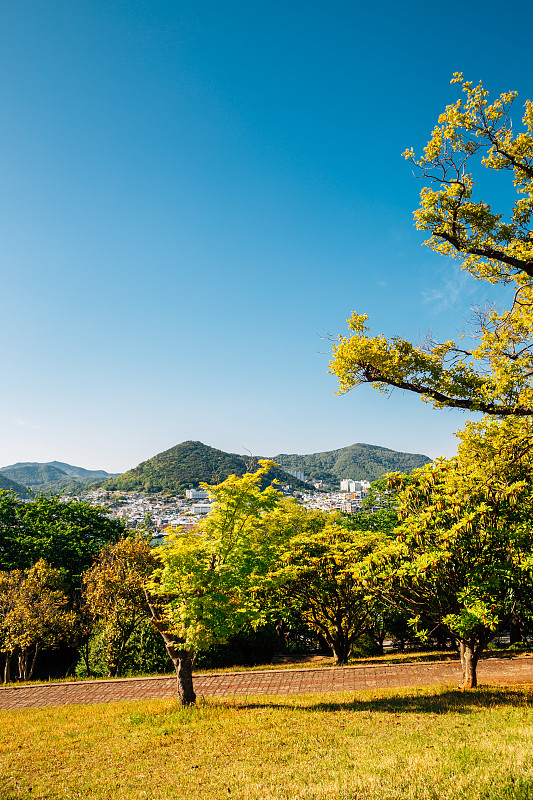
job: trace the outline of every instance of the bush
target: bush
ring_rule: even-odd
[[[167,653],[162,637],[154,628],[151,622],[147,619],[131,636],[126,646],[126,653],[122,675],[131,675],[168,673],[173,671],[173,665]],[[79,662],[75,671],[78,677],[109,677],[109,666],[106,659],[106,643],[104,634],[101,629],[96,629],[89,642],[89,657],[90,675],[82,658]]]

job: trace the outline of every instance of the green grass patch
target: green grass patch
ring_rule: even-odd
[[[235,797],[239,800],[396,800],[523,800],[533,798],[533,691],[519,688],[486,688],[466,693],[447,689],[404,690],[276,698],[202,702],[195,708],[180,708],[173,699],[0,712],[0,800],[87,798],[94,800],[218,800]]]

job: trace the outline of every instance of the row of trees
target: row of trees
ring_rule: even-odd
[[[477,659],[497,630],[517,619],[528,625],[533,615],[533,530],[528,521],[532,501],[531,482],[517,476],[511,483],[490,471],[502,463],[503,441],[493,463],[477,460],[477,452],[466,436],[457,457],[419,470],[410,476],[393,475],[379,490],[384,508],[377,512],[365,512],[349,518],[304,509],[272,487],[260,488],[270,465],[266,461],[255,473],[229,479],[209,489],[215,508],[194,532],[175,532],[162,547],[151,548],[143,532],[129,535],[96,510],[100,533],[107,524],[107,537],[99,538],[100,550],[89,528],[84,534],[93,547],[93,564],[76,577],[69,568],[74,562],[55,546],[49,553],[63,562],[55,565],[42,558],[26,569],[4,569],[0,574],[0,631],[5,681],[10,678],[13,657],[17,656],[19,678],[30,679],[40,649],[68,643],[78,648],[90,672],[89,644],[97,625],[111,676],[121,674],[132,638],[150,619],[176,669],[179,695],[183,703],[195,702],[191,671],[197,654],[223,642],[246,626],[283,625],[289,629],[307,628],[328,644],[338,663],[345,663],[361,634],[369,634],[378,645],[399,620],[408,620],[421,638],[436,630],[459,645],[463,667],[463,687],[475,687]],[[61,502],[56,498],[41,498],[34,504],[19,504],[24,511],[33,505],[33,518],[39,502],[49,513],[57,533],[60,516],[71,516],[74,504]],[[509,434],[504,439],[512,464],[513,442]],[[7,495],[3,499],[12,511],[19,501]],[[3,540],[9,539],[7,524],[3,524]]]
[[[462,268],[478,280],[504,287],[502,308],[494,304],[474,309],[459,338],[438,342],[430,335],[418,346],[398,336],[371,335],[366,315],[355,312],[349,321],[351,332],[334,343],[331,370],[338,378],[341,394],[365,382],[386,393],[397,387],[414,393],[438,408],[460,408],[486,415],[481,422],[469,424],[459,435],[460,445],[457,457],[418,474],[411,488],[400,485],[400,511],[403,521],[387,553],[375,559],[370,581],[391,604],[408,604],[418,625],[426,614],[434,621],[440,619],[460,642],[466,686],[474,684],[477,659],[499,620],[529,615],[532,595],[532,513],[531,500],[533,436],[533,228],[533,102],[525,101],[520,123],[512,115],[516,92],[505,92],[492,102],[481,82],[476,86],[456,72],[451,83],[459,84],[464,95],[442,112],[422,156],[417,158],[412,148],[403,154],[428,183],[422,190],[420,207],[415,213],[416,228],[430,233],[426,244],[436,252],[460,260]],[[510,207],[496,210],[483,199],[475,199],[475,173],[482,167],[511,177],[516,199]]]

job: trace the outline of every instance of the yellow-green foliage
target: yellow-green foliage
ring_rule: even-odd
[[[458,456],[414,471],[409,482],[398,495],[399,526],[395,529],[396,539],[373,553],[367,560],[369,584],[385,602],[410,611],[415,621],[420,624],[420,615],[434,625],[441,624],[459,641],[477,643],[481,652],[500,625],[507,625],[513,614],[528,618],[532,615],[533,563],[533,533],[530,521],[533,512],[531,440],[530,421],[512,418],[501,421],[490,419],[469,426],[462,434]],[[392,475],[389,479],[395,487],[402,486],[402,477]]]
[[[360,383],[372,383],[381,391],[399,387],[415,392],[438,407],[451,406],[503,416],[533,414],[533,354],[531,347],[533,323],[533,237],[530,232],[533,209],[533,104],[526,100],[522,132],[512,128],[509,115],[516,92],[507,92],[489,104],[488,93],[480,84],[475,87],[456,73],[452,82],[461,84],[465,98],[449,106],[440,117],[422,157],[417,159],[411,149],[403,153],[431,183],[421,191],[421,205],[415,216],[417,228],[431,233],[426,244],[439,253],[460,259],[463,267],[476,278],[495,284],[513,285],[515,292],[510,308],[500,311],[493,308],[480,312],[467,338],[415,345],[401,338],[370,335],[366,315],[355,313],[348,322],[352,333],[334,343],[331,370],[339,379],[339,391],[344,393]],[[519,196],[508,213],[494,211],[487,202],[473,199],[474,176],[468,171],[473,159],[490,169],[509,173]]]
[[[146,539],[141,533],[134,537],[123,537],[115,544],[104,547],[92,567],[84,575],[84,597],[88,611],[101,626],[106,644],[106,659],[112,676],[121,674],[126,653],[126,646],[134,631],[140,627],[149,615],[143,587],[155,565],[156,559]]]
[[[0,572],[0,649],[9,664],[13,654],[17,653],[20,677],[24,680],[31,678],[37,654],[42,647],[54,647],[73,638],[77,617],[76,613],[68,609],[68,596],[65,590],[64,576],[61,571],[50,566],[44,559],[40,559],[33,567],[27,570],[15,570]],[[9,677],[7,668],[5,678]]]
[[[261,491],[260,483],[269,470],[271,462],[261,461],[262,466],[254,473],[246,473],[243,477],[231,476],[217,486],[206,486],[214,505],[208,517],[190,532],[177,531],[155,552],[160,565],[150,586],[150,592],[154,598],[159,598],[167,629],[177,636],[185,649],[205,649],[215,642],[223,642],[247,622],[255,622],[259,617],[259,606],[254,597],[254,589],[258,580],[270,567],[275,550],[264,524],[268,512],[272,511],[283,497],[272,485]]]
[[[533,717],[531,692],[520,689],[483,689],[474,694],[442,689],[257,699],[202,703],[198,708],[184,708],[169,700],[5,712],[0,713],[0,800],[61,800],[70,799],[171,800],[218,800],[228,797],[244,800],[457,800],[525,800],[533,795]]]
[[[374,604],[361,580],[355,572],[355,568],[373,549],[383,537],[379,531],[354,530],[342,525],[340,517],[319,510],[309,511],[290,501],[280,507],[277,520],[273,514],[271,531],[277,526],[286,536],[279,536],[279,559],[270,576],[275,612],[276,616],[305,627],[323,636],[334,653],[336,662],[343,663],[348,659],[355,641],[370,623]]]

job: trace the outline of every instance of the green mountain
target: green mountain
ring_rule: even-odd
[[[200,482],[216,484],[224,480],[231,474],[241,476],[248,471],[257,469],[257,459],[225,452],[208,446],[198,441],[186,441],[167,450],[142,463],[121,475],[107,480],[102,484],[103,488],[110,490],[154,492],[170,492],[182,495],[189,488],[196,488]],[[269,480],[277,479],[282,485],[289,484],[295,487],[304,488],[303,483],[288,475],[280,467],[275,467],[269,474]]]
[[[103,470],[89,470],[62,462],[53,461],[48,463],[49,466],[57,468],[82,483],[92,483],[96,481],[105,479],[117,475]]]
[[[110,473],[100,470],[88,470],[61,462],[54,461],[45,463],[33,462],[21,462],[0,468],[0,475],[15,482],[23,487],[29,487],[35,492],[58,492],[65,489],[75,490],[87,484],[110,477]]]
[[[30,493],[29,493],[25,487],[18,483],[0,474],[0,490],[13,491],[18,495],[23,498],[28,497]]]
[[[405,453],[373,445],[358,443],[336,450],[305,455],[289,454],[281,454],[273,457],[274,461],[284,469],[303,472],[306,477],[336,484],[341,480],[347,478],[372,481],[389,472],[408,472],[432,461],[426,455]]]

